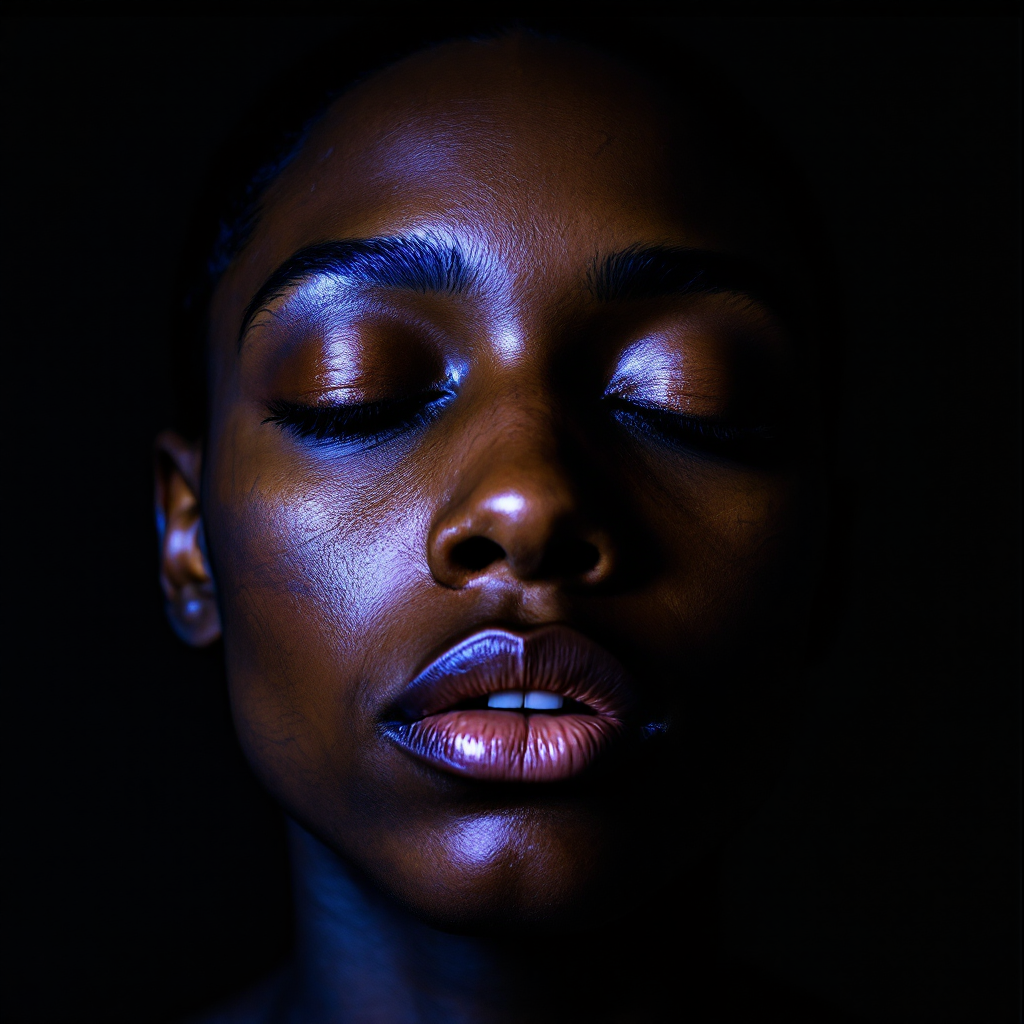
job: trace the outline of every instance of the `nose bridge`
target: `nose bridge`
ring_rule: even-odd
[[[467,454],[468,465],[464,465],[462,486],[454,497],[461,513],[478,519],[480,526],[500,533],[530,524],[537,528],[552,528],[578,511],[578,496],[565,459],[564,440],[560,435],[558,418],[550,403],[538,395],[523,401],[506,401],[492,407],[487,418],[489,422]]]
[[[479,420],[471,441],[458,456],[458,481],[434,524],[430,541],[430,562],[435,575],[443,584],[461,586],[482,575],[504,574],[522,581],[592,575],[606,559],[596,542],[599,532],[584,506],[584,491],[578,476],[581,464],[570,464],[565,427],[554,405],[540,392],[525,397],[512,395],[493,403]]]

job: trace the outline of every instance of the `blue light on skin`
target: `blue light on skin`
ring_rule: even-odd
[[[480,938],[447,933],[413,921],[374,887],[365,885],[331,851],[293,821],[289,821],[289,843],[294,873],[295,905],[298,928],[294,974],[282,977],[279,983],[305,997],[294,1019],[306,1021],[386,1021],[390,1024],[411,1024],[425,1020],[464,1022],[464,1006],[501,996],[501,990],[523,980],[503,977],[501,943],[480,942]],[[484,868],[508,846],[513,823],[496,814],[481,818],[471,817],[456,825],[449,847],[462,856],[467,875]],[[393,984],[396,977],[421,977],[425,983],[417,999],[408,987]]]
[[[461,225],[453,233],[450,224],[418,221],[409,225],[407,235],[437,244],[450,246],[462,254],[466,266],[472,276],[474,288],[486,285],[485,303],[489,316],[489,345],[501,362],[508,364],[522,356],[526,348],[526,341],[521,324],[515,314],[513,297],[516,279],[509,262],[513,257],[502,253],[501,247],[495,245],[495,240],[479,230],[471,221]]]
[[[506,362],[512,361],[522,353],[525,343],[521,335],[511,329],[507,329],[500,332],[494,339],[495,347]]]
[[[504,816],[492,814],[491,815],[466,817],[458,826],[457,833],[452,836],[451,847],[464,862],[464,870],[471,873],[489,864],[501,856],[510,845],[514,845],[510,823]]]
[[[682,407],[680,411],[690,411],[691,396],[687,394],[688,375],[687,370],[687,350],[666,344],[658,339],[647,337],[632,343],[622,355],[606,393],[619,395],[624,398],[635,399],[669,408]]]
[[[314,397],[322,399],[331,391],[354,393],[350,401],[359,401],[360,356],[359,332],[367,319],[388,318],[391,309],[389,292],[448,293],[476,292],[486,314],[489,347],[503,363],[514,360],[526,351],[522,328],[508,309],[514,278],[486,238],[474,239],[468,231],[458,236],[438,225],[420,225],[384,236],[325,243],[295,254],[264,283],[244,314],[238,349],[271,328],[279,345],[283,334],[292,345],[314,337],[323,345],[323,388]],[[449,384],[459,385],[465,370],[464,363],[446,367]]]
[[[640,449],[671,500],[658,502],[637,482],[636,458],[559,460],[562,423],[545,395],[554,356],[563,351],[558,315],[624,302],[621,288],[604,300],[587,291],[592,259],[663,239],[687,251],[714,243],[683,223],[684,178],[664,163],[665,135],[639,86],[590,57],[571,67],[566,50],[538,56],[543,72],[520,73],[525,42],[497,63],[490,52],[449,54],[419,77],[377,81],[377,106],[358,100],[370,126],[362,133],[322,127],[348,154],[335,178],[297,162],[265,208],[249,277],[243,258],[225,279],[213,317],[218,344],[209,460],[211,535],[223,574],[232,699],[250,758],[286,807],[339,853],[294,826],[299,945],[294,1021],[537,1020],[537,995],[549,1000],[548,1019],[667,1019],[644,1010],[636,968],[669,985],[663,996],[676,1001],[679,949],[660,947],[666,917],[698,940],[703,936],[687,899],[706,890],[699,859],[720,834],[718,821],[746,798],[748,759],[762,775],[764,759],[730,713],[724,730],[712,713],[695,724],[714,743],[679,745],[700,772],[669,764],[652,773],[621,761],[621,787],[519,796],[514,816],[502,817],[515,792],[469,787],[397,760],[380,743],[373,702],[410,675],[415,660],[495,620],[526,627],[558,618],[671,672],[706,652],[722,677],[720,651],[746,651],[734,638],[749,608],[782,616],[796,600],[780,603],[762,539],[778,533],[787,482],[740,471],[691,478],[690,463],[651,445]],[[417,448],[411,439],[331,461],[277,433],[260,403],[281,395],[273,345],[237,354],[238,314],[278,261],[327,237],[371,239],[407,233],[445,217],[483,278],[477,293],[447,305],[437,332],[447,343],[424,349],[420,385],[444,380],[453,357],[467,362],[464,399]],[[604,593],[528,578],[577,499],[640,571]],[[409,360],[383,331],[379,353],[338,353],[344,373],[332,378],[321,344],[294,345],[281,361],[306,360],[290,382],[310,396],[354,385],[351,401],[405,379]],[[545,529],[509,531],[503,551],[522,551],[513,573],[506,560],[480,572],[458,563],[436,538],[492,533],[496,507],[521,497]],[[316,307],[307,338],[344,341],[346,313]],[[595,400],[611,366],[585,357]],[[743,529],[715,510],[736,508],[737,494],[752,507]],[[446,295],[421,296],[404,291],[410,317]],[[611,130],[623,141],[595,154],[585,146]],[[387,309],[387,295],[351,288],[373,309]],[[501,957],[482,927],[498,927],[508,938]],[[716,781],[736,764],[737,792]],[[634,888],[666,882],[634,906]],[[473,217],[487,246],[471,247]],[[575,928],[572,942],[552,928],[567,922]],[[438,101],[421,116],[423,101],[442,86]],[[774,736],[759,717],[754,738]],[[777,652],[757,644],[759,664]],[[447,930],[471,927],[476,935],[456,937]],[[512,971],[519,990],[505,999]],[[436,159],[429,175],[417,157]],[[395,105],[392,87],[411,102]]]

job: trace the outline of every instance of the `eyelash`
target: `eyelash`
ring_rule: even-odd
[[[632,430],[674,448],[735,461],[755,461],[763,459],[773,452],[778,442],[776,432],[766,424],[745,425],[689,416],[658,407],[644,405],[615,396],[606,396],[605,400],[612,404],[614,417]]]
[[[437,390],[411,397],[370,403],[309,406],[278,400],[267,403],[268,415],[262,422],[276,424],[300,438],[318,443],[365,449],[384,443],[402,433],[425,425],[433,420],[451,395],[448,391]]]
[[[264,423],[274,423],[303,440],[364,450],[387,442],[400,434],[426,425],[435,419],[453,395],[439,389],[413,397],[362,404],[309,406],[278,400],[269,402]],[[611,405],[615,419],[632,431],[677,449],[740,461],[752,461],[763,458],[771,452],[777,439],[771,429],[763,425],[746,426],[693,417],[657,407],[643,405],[615,396],[605,396],[604,400]]]

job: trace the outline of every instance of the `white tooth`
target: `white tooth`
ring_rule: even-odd
[[[488,697],[487,706],[492,708],[513,709],[517,709],[523,707],[523,695],[522,691],[504,691],[492,694]]]
[[[561,708],[563,704],[563,697],[556,694],[544,691],[527,691],[524,702],[524,707],[529,709],[542,710],[548,710]]]

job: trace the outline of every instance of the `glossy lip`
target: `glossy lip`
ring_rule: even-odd
[[[445,771],[482,780],[517,782],[545,782],[565,780],[585,770],[625,729],[625,717],[635,702],[625,668],[606,650],[568,627],[553,626],[523,634],[496,628],[482,630],[442,653],[411,681],[395,703],[384,733],[397,745],[420,760]],[[507,689],[550,691],[585,705],[590,713],[551,714],[490,709],[457,709],[459,703]]]

